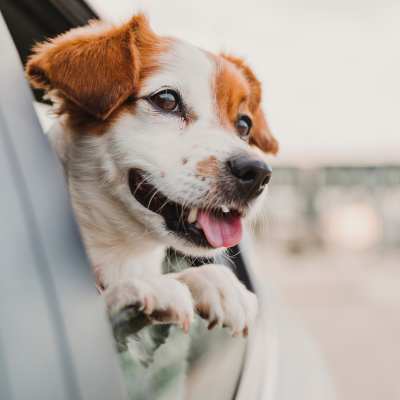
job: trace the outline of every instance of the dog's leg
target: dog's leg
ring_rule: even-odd
[[[172,323],[181,326],[186,333],[188,331],[193,318],[193,302],[191,294],[188,288],[181,282],[166,275],[167,276],[160,276],[133,278],[126,280],[117,281],[109,285],[103,292],[109,312],[111,316],[115,315],[124,309],[129,307],[133,307],[142,312],[154,323]]]
[[[234,335],[242,334],[246,336],[249,328],[255,320],[258,308],[257,300],[256,296],[245,288],[245,287],[228,267],[221,265],[211,264],[200,267],[188,269],[178,273],[172,274],[178,281],[182,282],[189,287],[194,300],[196,310],[201,317],[209,321],[209,330],[218,325],[229,327]]]

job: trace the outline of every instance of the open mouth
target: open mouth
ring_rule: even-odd
[[[171,200],[150,183],[148,181],[148,176],[144,171],[137,169],[131,169],[129,172],[129,185],[131,193],[140,204],[149,210],[163,217],[167,228],[175,234],[197,246],[211,248],[231,247],[239,243],[242,237],[242,214],[239,210],[230,208],[223,204],[205,208],[193,206],[184,206]]]

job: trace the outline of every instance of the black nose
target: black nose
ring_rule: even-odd
[[[234,177],[237,178],[237,182],[238,188],[243,196],[245,196],[249,199],[256,197],[260,194],[271,179],[272,171],[271,167],[261,160],[249,157],[249,156],[244,155],[242,156],[236,156],[229,159],[227,163],[230,170]]]

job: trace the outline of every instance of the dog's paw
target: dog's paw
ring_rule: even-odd
[[[175,275],[176,279],[186,284],[189,288],[192,294],[195,304],[195,308],[199,315],[209,322],[209,330],[218,325],[229,327],[235,336],[241,334],[247,336],[249,328],[255,320],[258,309],[258,304],[256,296],[248,290],[238,279],[230,269],[222,265],[209,264],[198,268],[190,268]]]
[[[191,323],[193,319],[193,302],[191,294],[188,288],[180,282],[167,276],[158,276],[151,279],[132,279],[118,282],[110,286],[103,292],[108,310],[111,316],[115,315],[126,308],[133,307],[142,312],[149,318],[152,323],[163,323],[176,324],[182,327],[185,332],[188,332]]]

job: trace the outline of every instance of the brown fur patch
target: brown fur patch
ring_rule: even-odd
[[[196,169],[198,176],[207,177],[214,177],[218,176],[220,168],[219,169],[219,164],[218,159],[214,156],[209,156],[209,157],[198,162],[196,166]]]
[[[250,68],[245,63],[242,59],[229,55],[224,54],[216,58],[217,70],[214,86],[219,118],[223,126],[234,129],[237,119],[240,114],[246,114],[252,118],[253,124],[250,136],[250,144],[257,146],[264,152],[276,154],[278,150],[278,144],[268,127],[264,114],[261,107],[262,92],[261,85]]]
[[[239,110],[244,107],[247,108],[248,101],[251,93],[247,82],[234,65],[224,59],[217,59],[217,73],[215,81],[215,91],[218,115],[220,121],[223,126],[229,128],[233,126],[238,116]]]
[[[87,27],[74,29],[47,42],[37,45],[26,66],[26,72],[33,86],[44,89],[54,94],[61,102],[58,113],[67,116],[67,124],[74,130],[82,130],[97,134],[103,133],[121,111],[132,111],[132,104],[126,104],[128,98],[135,98],[144,79],[158,68],[157,56],[167,48],[168,40],[160,37],[152,31],[144,15],[137,15],[121,27],[102,27],[101,22],[93,22]]]

